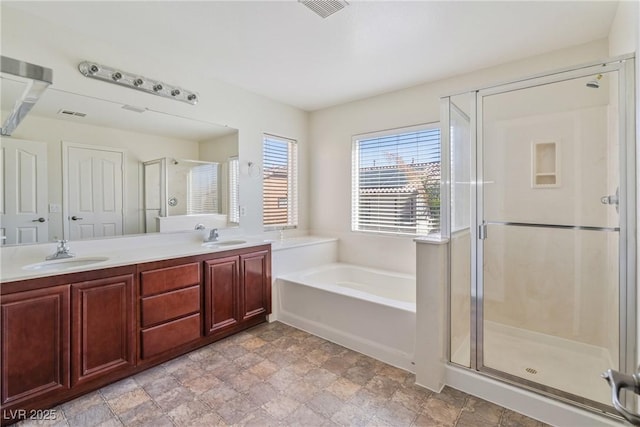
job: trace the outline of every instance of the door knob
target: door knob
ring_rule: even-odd
[[[77,220],[81,220],[84,218],[78,217],[74,215],[75,216],[70,217],[72,218],[70,219],[75,221]]]
[[[34,222],[38,222],[42,223],[46,222],[45,218],[41,217],[39,218],[31,221]]]

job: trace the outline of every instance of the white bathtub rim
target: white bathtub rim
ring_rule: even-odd
[[[275,280],[281,280],[291,284],[300,285],[314,288],[355,299],[362,300],[381,305],[392,307],[404,311],[416,313],[416,302],[407,302],[380,296],[367,292],[329,282],[316,283],[311,281],[307,281],[303,278],[310,274],[319,273],[330,268],[355,267],[372,273],[390,275],[409,280],[415,280],[415,276],[370,268],[351,264],[341,263],[332,263],[296,272],[278,276]]]

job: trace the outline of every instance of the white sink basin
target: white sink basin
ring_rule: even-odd
[[[237,240],[229,240],[219,241],[209,242],[203,243],[203,246],[212,248],[215,247],[219,247],[230,246],[239,245],[247,243],[247,241],[245,240],[235,239]]]
[[[33,271],[52,272],[69,270],[110,260],[108,257],[83,257],[81,258],[70,258],[58,260],[51,260],[27,265],[22,267],[23,270]]]

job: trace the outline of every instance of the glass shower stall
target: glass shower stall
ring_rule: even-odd
[[[636,194],[633,57],[622,57],[442,98],[443,158],[443,195],[449,199],[446,228],[450,242],[449,301],[449,362],[558,399],[594,409],[613,413],[610,388],[600,375],[609,368],[632,373],[636,368]]]

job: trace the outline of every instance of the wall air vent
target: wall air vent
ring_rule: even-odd
[[[297,0],[302,4],[307,7],[319,16],[323,18],[326,18],[342,9],[349,4],[343,0]]]
[[[85,113],[73,111],[71,110],[62,109],[58,111],[58,114],[66,115],[69,116],[86,117],[87,114]]]

